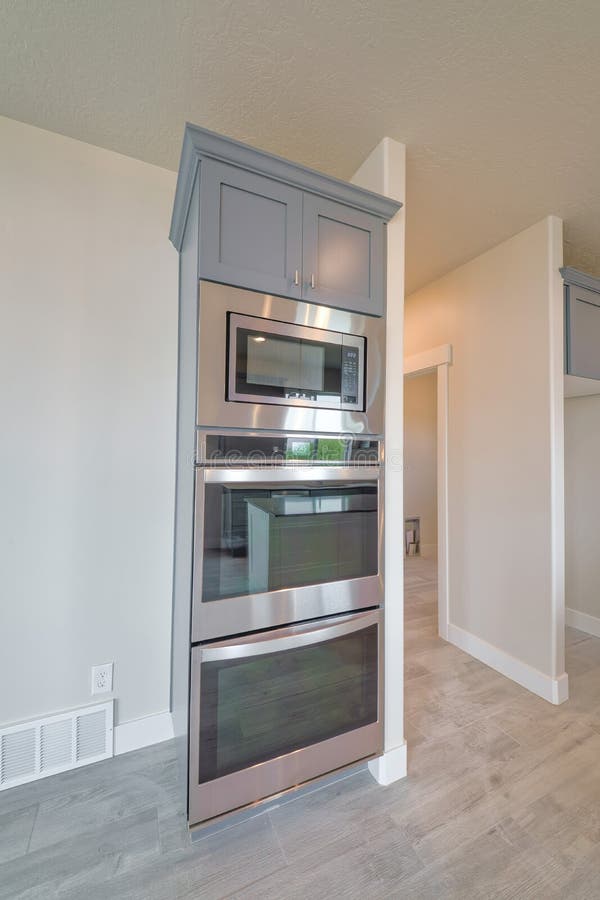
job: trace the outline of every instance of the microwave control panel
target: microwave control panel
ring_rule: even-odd
[[[360,354],[358,348],[349,346],[342,346],[342,354],[341,391],[343,404],[355,404],[359,402],[359,358]]]

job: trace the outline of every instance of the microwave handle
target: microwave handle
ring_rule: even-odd
[[[380,621],[379,609],[350,616],[342,621],[329,620],[330,625],[324,623],[307,630],[292,627],[271,632],[268,640],[263,637],[245,638],[239,643],[234,641],[220,646],[201,646],[201,663],[241,659],[305,647],[362,630]]]
[[[215,468],[209,467],[202,469],[204,482],[214,484],[245,483],[287,483],[292,484],[299,482],[298,486],[302,487],[308,481],[330,482],[343,481],[376,481],[382,473],[379,466],[330,467],[324,466],[306,466],[296,467],[282,466],[266,468],[259,466],[251,468]]]

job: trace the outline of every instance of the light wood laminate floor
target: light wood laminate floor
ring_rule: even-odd
[[[540,700],[437,637],[435,566],[425,560],[411,559],[406,568],[406,695],[409,778],[384,789],[363,772],[191,845],[178,807],[173,747],[169,742],[0,794],[0,898],[86,900],[183,900],[221,898],[484,898],[600,898],[600,641],[569,629],[567,648],[572,700],[558,708]]]

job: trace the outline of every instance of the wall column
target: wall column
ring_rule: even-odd
[[[385,726],[384,755],[369,763],[371,773],[380,784],[390,784],[406,775],[406,745],[404,737],[404,582],[403,443],[403,407],[404,361],[403,347],[405,212],[404,205],[387,226],[387,311],[386,368],[385,445],[386,474],[385,481]],[[381,141],[364,162],[351,180],[356,184],[405,203],[405,146],[387,137]]]

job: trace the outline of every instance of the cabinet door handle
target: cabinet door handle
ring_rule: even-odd
[[[295,271],[293,284],[297,286],[300,284],[299,271],[297,268]]]
[[[315,275],[313,272],[311,275],[310,286],[313,291],[316,287],[316,280]]]

